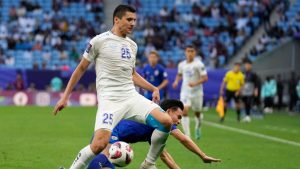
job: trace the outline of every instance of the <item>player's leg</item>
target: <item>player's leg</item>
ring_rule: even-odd
[[[181,102],[182,101],[184,105],[183,115],[181,121],[182,126],[185,136],[186,134],[189,138],[190,136],[190,119],[188,114],[190,106],[191,106],[191,99],[186,95],[181,93],[180,98]]]
[[[99,154],[90,162],[88,167],[87,169],[115,169],[114,165],[108,160],[109,153],[109,149],[111,144],[108,144],[106,148]]]
[[[81,150],[80,151],[74,161],[71,167],[69,168],[74,169],[80,169],[85,168],[85,167],[89,162],[91,160],[104,149],[107,145],[110,137],[110,133],[112,133],[108,130],[102,129],[98,129],[94,134],[94,137],[92,143],[89,145],[88,145]]]
[[[192,99],[191,107],[192,109],[195,113],[195,137],[198,141],[200,139],[201,135],[201,126],[202,120],[201,115],[202,115],[201,113],[203,105],[203,95],[200,95]]]
[[[237,121],[240,122],[241,114],[241,104],[240,101],[241,103],[240,98],[239,96],[234,96],[235,105],[237,116]]]
[[[89,162],[91,160],[104,149],[107,145],[109,141],[111,134],[112,129],[114,128],[123,117],[125,113],[124,112],[128,111],[125,104],[117,102],[113,102],[105,100],[99,100],[98,108],[96,117],[95,126],[95,130],[93,139],[90,145],[87,146],[81,150],[70,168],[73,169],[80,169],[85,167]]]
[[[131,107],[127,114],[124,116],[127,118],[132,119],[139,122],[144,123],[155,128],[155,129],[152,134],[151,139],[151,143],[149,151],[145,160],[141,167],[144,168],[156,168],[155,166],[155,162],[160,155],[165,145],[167,138],[168,138],[170,129],[171,129],[172,121],[171,117],[161,109],[158,105],[138,94],[131,100]]]

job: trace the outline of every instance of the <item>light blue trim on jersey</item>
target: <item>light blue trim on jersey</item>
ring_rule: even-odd
[[[170,132],[170,130],[165,128],[165,126],[163,125],[150,114],[149,114],[146,119],[146,123],[147,125],[152,127],[158,130],[163,132],[168,133]],[[160,110],[163,112],[164,112],[162,109]]]

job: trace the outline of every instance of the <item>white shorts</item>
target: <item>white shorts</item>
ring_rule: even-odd
[[[200,95],[190,96],[187,94],[185,94],[181,93],[180,95],[180,99],[183,103],[185,106],[189,106],[194,111],[201,111],[203,106],[203,95],[199,94]]]
[[[98,107],[95,124],[95,131],[99,129],[104,129],[112,131],[115,126],[123,119],[131,119],[133,120],[141,123],[145,123],[146,119],[146,118],[150,112],[156,108],[160,107],[155,103],[147,99],[141,95],[137,93],[135,95],[131,96],[128,100],[120,101],[113,101],[105,99],[101,100],[99,100]]]

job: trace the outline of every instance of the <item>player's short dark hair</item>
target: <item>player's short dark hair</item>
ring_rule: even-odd
[[[175,109],[180,108],[183,112],[184,107],[183,103],[181,101],[173,99],[166,99],[162,101],[160,105],[161,108],[166,111],[171,108],[177,108]]]
[[[252,61],[248,58],[247,58],[243,60],[244,64],[252,64]]]
[[[122,5],[118,5],[115,9],[113,13],[113,24],[114,22],[114,18],[117,17],[120,19],[124,16],[126,12],[129,12],[136,13],[136,9],[133,7],[129,5],[120,4]]]
[[[237,66],[241,66],[241,63],[239,62],[235,62],[234,65]]]
[[[190,44],[191,45],[187,45],[186,44],[185,49],[190,48],[195,49],[196,51],[196,47],[195,46]]]

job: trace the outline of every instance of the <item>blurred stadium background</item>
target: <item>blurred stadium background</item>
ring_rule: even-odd
[[[173,90],[171,86],[176,74],[178,62],[184,59],[184,45],[193,44],[198,48],[198,56],[205,64],[208,70],[209,81],[204,86],[206,112],[203,139],[198,143],[207,153],[223,159],[223,163],[215,165],[205,165],[192,155],[178,147],[174,148],[177,143],[171,139],[169,148],[182,168],[299,168],[300,124],[299,115],[300,107],[299,94],[292,108],[288,108],[292,97],[297,91],[295,84],[300,86],[300,0],[110,0],[0,0],[0,160],[0,168],[57,168],[61,165],[69,165],[79,147],[89,141],[94,122],[95,107],[76,107],[66,110],[57,120],[50,116],[51,108],[58,100],[60,95],[91,37],[110,29],[112,22],[112,14],[114,7],[121,3],[131,4],[137,8],[138,14],[137,26],[131,37],[138,43],[137,67],[140,72],[147,61],[147,56],[151,50],[157,50],[161,58],[160,63],[167,68],[169,83],[166,94],[167,98],[179,98],[179,89]],[[246,58],[250,59],[263,84],[265,77],[269,76],[283,84],[283,109],[277,109],[272,115],[264,115],[261,108],[252,123],[244,125],[236,123],[231,116],[224,126],[257,133],[271,138],[267,139],[214,126],[218,119],[214,109],[218,97],[220,84],[225,73],[235,62],[239,62]],[[70,105],[79,106],[96,106],[95,83],[95,75],[92,65],[77,86],[70,99]],[[135,168],[143,158],[142,151],[137,153],[134,164],[130,168]],[[278,102],[278,95],[274,95],[275,106]],[[143,149],[141,145],[136,145],[135,150]],[[164,168],[160,162],[160,168]]]

